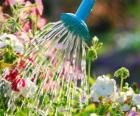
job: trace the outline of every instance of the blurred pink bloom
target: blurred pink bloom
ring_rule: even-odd
[[[59,85],[58,84],[56,81],[53,81],[51,80],[45,84],[44,89],[44,90],[48,91],[53,92],[56,90],[58,90]]]
[[[43,5],[42,0],[35,0],[36,6],[31,8],[30,11],[31,9],[31,13],[37,15],[42,16],[43,12]],[[25,7],[30,6],[32,3],[29,1],[28,0],[25,4]]]
[[[16,2],[16,0],[5,0],[5,1],[4,5],[8,6],[9,4],[11,6],[15,4]]]
[[[65,61],[63,65],[62,69],[60,73],[60,77],[64,77],[65,79],[69,81],[70,80],[76,80],[83,79],[85,75],[84,74],[80,68],[76,67],[75,67],[72,65],[71,65],[70,61]]]
[[[46,25],[47,21],[45,18],[39,16],[38,19],[37,26],[40,30],[41,29]]]
[[[29,10],[31,10],[31,15],[39,15],[37,11],[37,8],[35,7],[33,7]]]
[[[43,13],[43,5],[42,0],[35,0],[36,5],[37,6],[32,8],[32,13],[39,14],[41,17]],[[5,0],[5,3],[3,3],[7,6],[10,5],[8,6],[12,6],[18,2],[22,4],[25,4],[25,6],[28,6],[32,4],[30,1],[31,0],[26,1],[28,0]]]
[[[5,3],[4,3],[7,7],[9,5],[10,6],[14,6],[12,5],[16,4],[16,2],[23,3],[21,4],[25,3],[25,0],[5,0]]]
[[[45,26],[45,25],[47,22],[47,20],[46,19],[42,17],[43,13],[43,5],[42,0],[35,0],[36,4],[36,7],[33,7],[30,9],[30,13],[32,14],[29,15],[34,15],[38,18],[37,22],[37,26],[39,30],[40,29]],[[30,6],[31,4],[30,0],[29,2],[28,0],[25,5],[26,6]],[[26,18],[29,14],[25,14],[24,12],[24,16],[26,16]],[[27,31],[30,26],[28,26],[24,29],[26,30],[27,27]],[[23,19],[24,19],[24,18],[23,17]]]
[[[43,5],[42,0],[35,0],[37,6],[37,10],[40,16],[43,14]]]
[[[31,22],[29,21],[25,23],[23,27],[24,32],[29,32],[29,31],[31,28]]]
[[[27,44],[28,43],[30,42],[30,39],[27,33],[25,32],[19,32],[21,33],[16,33],[18,37],[22,42]]]
[[[75,78],[78,79],[83,79],[85,76],[84,72],[79,68],[77,66],[74,71],[75,73]]]

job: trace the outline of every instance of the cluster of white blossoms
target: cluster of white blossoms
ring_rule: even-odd
[[[3,48],[9,45],[10,46],[11,46],[16,53],[23,54],[24,50],[24,48],[23,43],[19,40],[21,39],[16,38],[18,37],[12,34],[5,34],[7,33],[0,35],[0,48]]]
[[[116,85],[116,81],[114,79],[110,79],[109,77],[102,75],[104,76],[99,76],[96,81],[95,83],[91,88],[91,95],[94,102],[100,102],[100,99],[98,98],[105,97],[103,98],[107,98],[111,97],[111,95],[115,94],[115,93],[117,89]]]
[[[123,111],[128,111],[133,107],[138,107],[136,108],[140,109],[140,94],[135,94],[135,93],[131,87],[130,87],[125,91],[120,91],[120,89],[117,89],[116,81],[114,79],[110,79],[108,76],[102,75],[104,76],[100,76],[96,79],[95,83],[91,88],[91,95],[93,102],[98,102],[96,103],[103,102],[107,102],[111,101],[112,103],[112,105],[116,104],[120,106],[120,110]]]

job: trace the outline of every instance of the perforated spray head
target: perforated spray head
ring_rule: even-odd
[[[65,25],[68,29],[70,31],[76,35],[81,37],[80,38],[84,40],[86,43],[90,43],[91,41],[91,39],[88,28],[85,22],[88,17],[89,16],[93,6],[95,4],[95,0],[83,0],[80,6],[76,12],[75,14],[69,13],[64,13],[61,15],[61,19]]]

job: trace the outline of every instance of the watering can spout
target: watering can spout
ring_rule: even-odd
[[[94,5],[96,0],[83,0],[81,4],[76,12],[77,19],[78,18],[82,20],[85,21],[88,17],[89,16],[93,6]]]

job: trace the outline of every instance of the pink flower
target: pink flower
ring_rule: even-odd
[[[13,6],[16,2],[16,0],[5,0],[5,3],[4,3],[7,7],[8,5]]]
[[[23,12],[23,13],[26,18],[28,15],[33,15],[37,17],[38,18],[37,23],[38,30],[39,28],[40,30],[43,26],[44,28],[44,26],[47,22],[47,20],[46,19],[42,17],[43,13],[43,5],[42,0],[35,0],[36,4],[36,7],[31,7],[31,9],[29,9],[30,13],[28,12],[29,13]],[[27,32],[32,28],[31,25],[30,21],[29,23],[28,21],[24,26],[24,31]],[[31,5],[31,3],[32,2],[28,1],[25,3],[25,7],[26,5],[27,7]],[[24,18],[25,17],[21,18],[24,19]]]
[[[45,18],[39,16],[38,18],[37,25],[38,28],[41,29],[46,25],[47,21]]]
[[[29,32],[29,31],[31,28],[31,22],[29,21],[25,23],[23,27],[24,32]]]
[[[15,2],[18,2],[22,4],[25,3],[25,0],[5,0],[5,3],[3,3],[7,6],[13,6],[13,5],[17,3]]]
[[[37,10],[40,16],[43,14],[43,5],[42,0],[35,0],[37,6]]]
[[[56,90],[58,90],[58,86],[59,87],[57,82],[55,81],[50,80],[49,83],[48,81],[44,87],[44,90],[48,91],[53,92]]]
[[[85,74],[84,73],[80,68],[81,67],[75,66],[74,66],[69,62],[71,61],[64,61],[63,67],[62,68],[60,72],[60,77],[64,77],[66,80],[70,80],[68,79],[73,80],[79,80],[84,78]]]
[[[74,72],[75,72],[75,78],[78,79],[83,79],[85,75],[84,74],[84,73],[81,69],[77,67]]]

